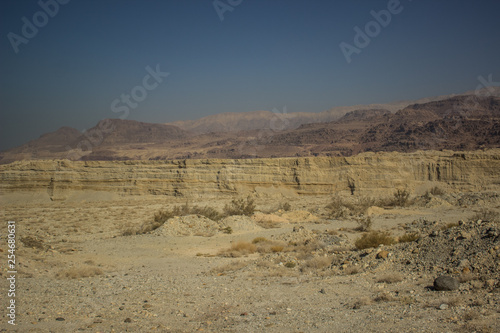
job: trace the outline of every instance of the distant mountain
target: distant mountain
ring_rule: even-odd
[[[83,133],[68,127],[44,135],[21,146],[0,153],[1,164],[26,159],[119,160],[151,160],[202,158],[243,158],[266,157],[307,156],[347,156],[366,151],[395,151],[408,152],[420,149],[444,149],[465,150],[500,147],[500,97],[494,97],[488,90],[488,94],[459,95],[423,103],[412,103],[397,111],[380,107],[356,109],[344,112],[330,111],[314,114],[295,113],[289,114],[277,114],[266,111],[249,112],[244,114],[232,113],[221,114],[183,123],[153,124],[129,120],[110,119],[102,120],[94,127]]]
[[[500,87],[489,87],[476,91],[472,91],[462,94],[456,94],[424,98],[418,100],[402,101],[392,102],[394,103],[345,106],[336,107],[319,113],[303,112],[297,112],[287,113],[280,110],[274,112],[268,111],[238,112],[223,113],[212,115],[194,120],[177,121],[166,124],[175,126],[184,130],[199,134],[203,134],[213,132],[232,132],[254,130],[277,129],[282,130],[295,129],[304,124],[315,123],[324,123],[338,120],[348,112],[363,110],[372,110],[376,109],[387,110],[394,113],[411,105],[421,104],[448,99],[460,96],[477,96],[484,97],[493,96],[500,97]]]

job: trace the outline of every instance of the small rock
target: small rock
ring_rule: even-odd
[[[445,310],[449,308],[449,305],[444,303],[440,305],[439,308],[441,310]]]
[[[326,294],[326,291],[323,289],[322,288],[319,292],[323,294]]]
[[[495,287],[495,286],[497,282],[495,279],[489,279],[485,281],[485,287],[487,288],[491,288]]]
[[[127,318],[123,321],[126,323],[131,323],[132,322],[131,318]]]
[[[383,251],[378,252],[376,256],[377,259],[385,259],[389,256],[389,252],[385,250],[381,250]]]
[[[437,291],[450,291],[455,290],[459,288],[459,282],[455,278],[448,276],[438,276],[434,281],[434,289]]]
[[[58,317],[54,320],[59,321],[65,321],[65,318],[61,317]]]
[[[241,316],[248,316],[248,313],[246,312],[244,312],[239,315]]]

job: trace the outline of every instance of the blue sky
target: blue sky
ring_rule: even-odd
[[[223,112],[244,112],[287,108],[287,112],[320,112],[336,106],[389,102],[462,92],[476,88],[479,83],[477,77],[492,75],[493,81],[500,82],[500,2],[496,0],[475,1],[393,0],[388,1],[218,0],[218,4],[232,9],[222,13],[222,22],[213,1],[131,0],[58,0],[40,0],[53,15],[46,14],[38,0],[2,0],[0,6],[0,149],[12,148],[63,126],[88,129],[104,118],[123,118],[149,122],[165,122],[192,119]],[[374,18],[370,11],[379,11],[394,9],[389,23],[371,31],[370,43],[359,48],[348,63],[339,45],[344,42],[354,46],[355,26],[363,31]],[[26,22],[39,24],[37,35],[24,37],[22,29]],[[170,73],[156,81],[149,75],[148,68]],[[134,108],[121,99],[123,94],[130,94],[135,92]],[[114,108],[110,105],[118,98]],[[55,2],[59,8],[55,14]]]

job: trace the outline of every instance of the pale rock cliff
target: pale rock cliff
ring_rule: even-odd
[[[16,199],[29,200],[95,200],[133,196],[162,195],[195,198],[235,194],[244,195],[251,193],[266,195],[306,195],[339,193],[349,195],[353,189],[355,195],[388,194],[399,188],[407,188],[416,194],[438,184],[450,190],[461,191],[497,190],[500,184],[500,149],[483,151],[465,152],[439,151],[422,151],[408,154],[398,153],[364,153],[350,157],[324,157],[226,160],[222,159],[158,161],[69,161],[65,160],[45,161],[22,161],[0,166],[0,195],[4,204]]]

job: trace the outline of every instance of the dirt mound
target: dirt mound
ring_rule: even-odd
[[[255,223],[255,222],[252,218],[245,216],[230,216],[220,221],[221,228],[225,228],[229,227],[234,232],[258,231],[263,229]]]
[[[309,222],[314,222],[320,219],[309,212],[304,210],[298,210],[296,211],[286,212],[281,215],[282,218],[287,219],[290,223]]]
[[[160,227],[152,233],[159,236],[202,236],[209,237],[215,235],[221,228],[220,224],[200,215],[186,215],[188,216],[175,217],[168,220]]]

